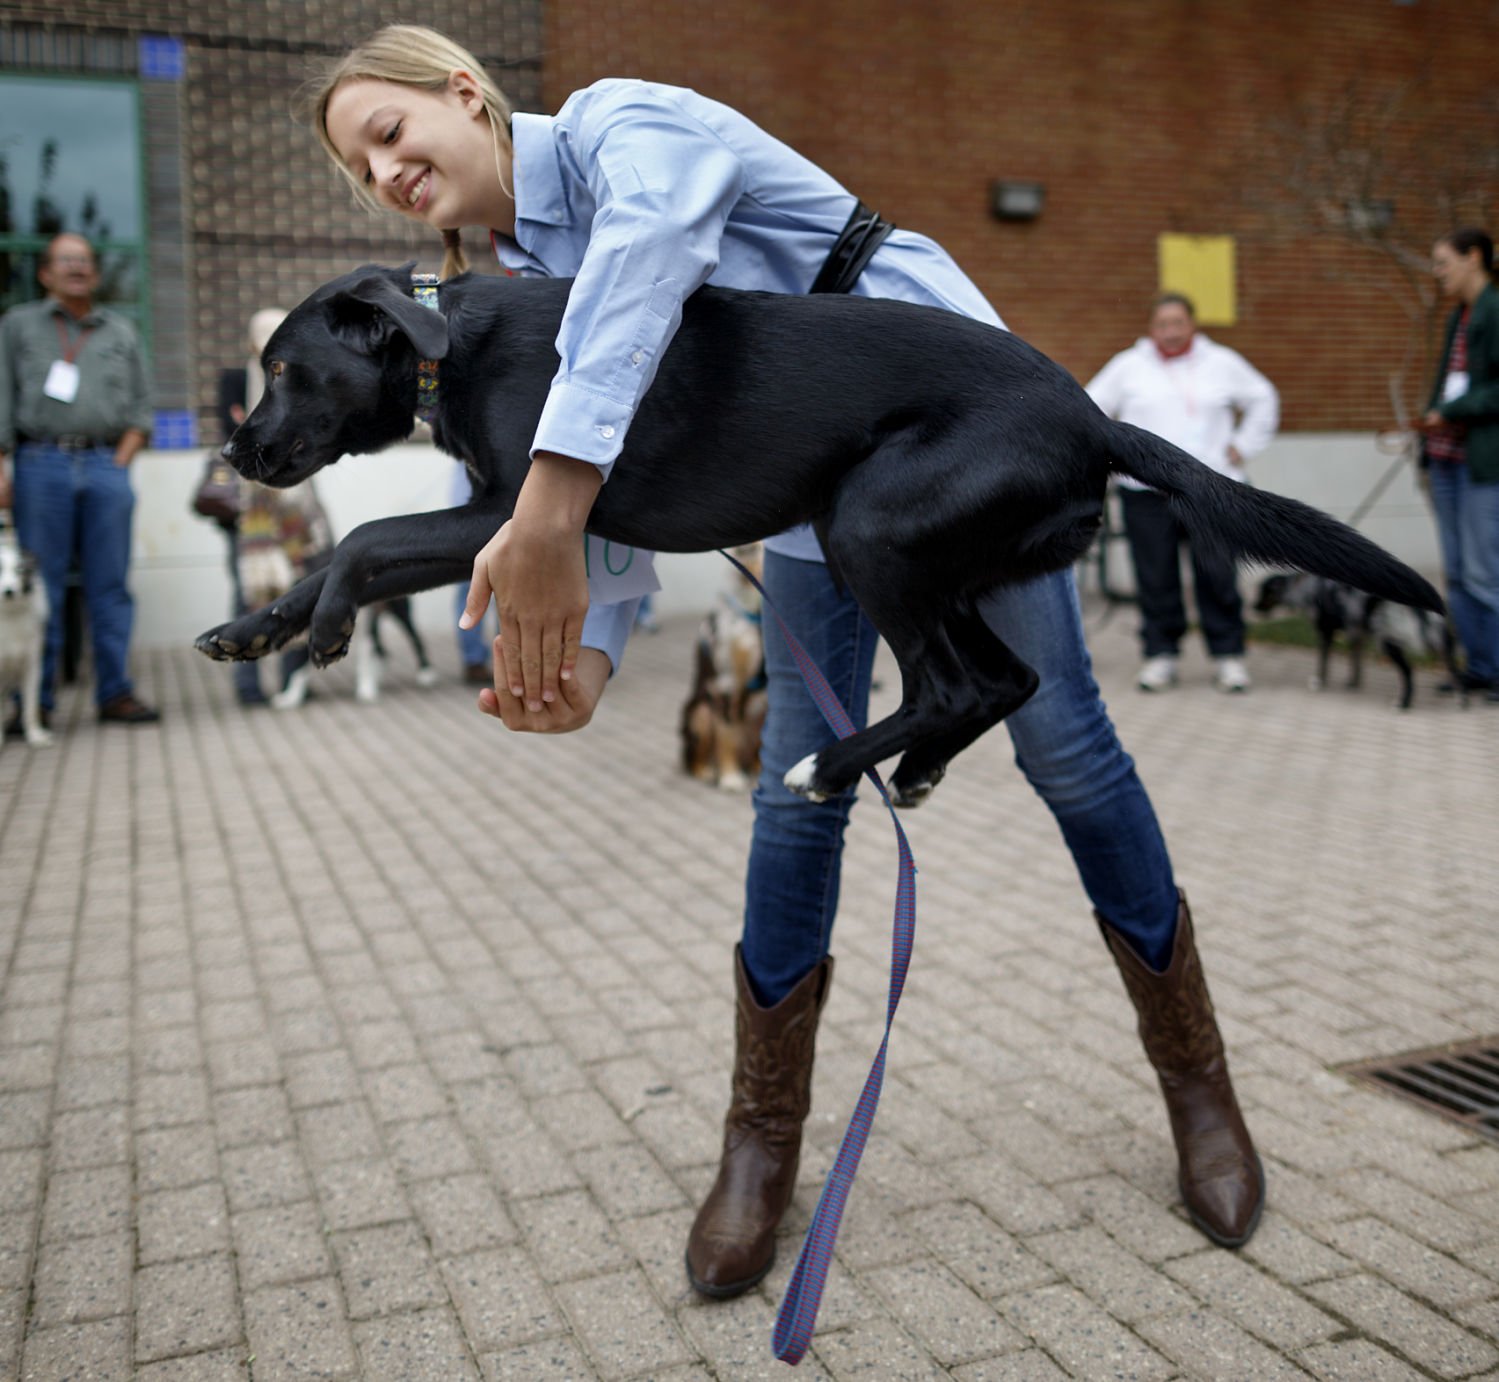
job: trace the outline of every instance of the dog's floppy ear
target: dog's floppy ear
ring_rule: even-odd
[[[400,282],[391,278],[389,270],[374,270],[358,278],[331,299],[331,305],[346,340],[370,354],[387,342],[393,333],[405,336],[422,359],[439,360],[445,358],[449,347],[448,323],[442,313],[419,303],[399,283],[409,281],[411,263],[400,271]]]

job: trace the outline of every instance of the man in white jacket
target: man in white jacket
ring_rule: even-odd
[[[1197,330],[1192,302],[1181,294],[1167,292],[1154,301],[1147,335],[1109,361],[1086,388],[1106,414],[1158,434],[1224,475],[1243,481],[1245,461],[1269,444],[1279,424],[1279,401],[1276,389],[1237,352],[1215,343]],[[1187,628],[1178,552],[1186,536],[1161,495],[1127,477],[1118,476],[1124,520],[1131,551],[1141,612],[1144,661],[1137,683],[1142,691],[1162,691],[1177,683],[1179,643]],[[1235,693],[1249,690],[1242,609],[1233,561],[1191,547],[1194,590],[1201,628],[1214,663],[1218,688]]]

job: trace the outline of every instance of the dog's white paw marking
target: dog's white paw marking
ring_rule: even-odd
[[[436,667],[429,666],[417,670],[416,681],[419,686],[425,689],[436,686],[441,681],[441,674]]]
[[[814,781],[818,755],[814,753],[809,755],[792,767],[783,778],[784,785],[791,791],[815,803],[827,800],[827,794],[814,789],[812,785]]]
[[[749,787],[749,781],[746,775],[740,771],[733,771],[722,774],[719,778],[717,785],[720,790],[732,792],[743,792]]]
[[[912,810],[920,806],[931,796],[936,784],[933,780],[925,780],[897,792],[892,798],[893,805],[900,810]]]
[[[26,732],[25,740],[29,747],[36,748],[49,747],[54,743],[54,737],[52,732],[44,728],[39,727]]]

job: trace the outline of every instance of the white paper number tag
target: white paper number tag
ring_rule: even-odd
[[[44,394],[49,398],[65,403],[71,403],[76,399],[79,387],[80,373],[78,366],[69,361],[59,359],[52,362],[44,383]]]
[[[588,533],[585,537],[585,562],[591,602],[615,603],[659,590],[660,586],[653,565],[653,552],[607,541]]]
[[[1450,402],[1466,394],[1469,388],[1469,375],[1462,371],[1451,371],[1446,375],[1442,397],[1443,402]]]

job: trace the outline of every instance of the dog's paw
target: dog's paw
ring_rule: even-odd
[[[936,785],[936,781],[925,781],[897,787],[893,785],[890,793],[892,805],[898,809],[911,810],[920,806],[930,797]]]
[[[25,743],[32,748],[41,748],[53,746],[54,736],[51,731],[38,725],[35,729],[28,729],[25,734]]]
[[[889,786],[889,791],[892,805],[899,809],[915,809],[928,799],[945,775],[945,768],[940,767],[910,779],[905,778],[899,768],[893,776]]]
[[[717,787],[723,791],[737,793],[746,791],[749,787],[750,783],[748,776],[743,772],[737,769],[722,773],[717,780]]]
[[[814,753],[806,757],[795,765],[784,775],[783,782],[788,790],[814,803],[819,803],[827,800],[830,794],[818,784],[816,776],[818,754]]]
[[[255,660],[279,648],[291,635],[291,630],[269,610],[255,613],[219,626],[201,635],[194,644],[197,650],[217,661],[246,661]]]
[[[442,679],[440,671],[435,667],[429,665],[419,668],[416,674],[416,681],[418,686],[424,689],[429,689],[438,685]]]
[[[343,658],[350,651],[358,610],[352,602],[345,606],[340,602],[335,605],[330,604],[326,593],[313,617],[309,630],[309,649],[313,665],[322,670]]]

